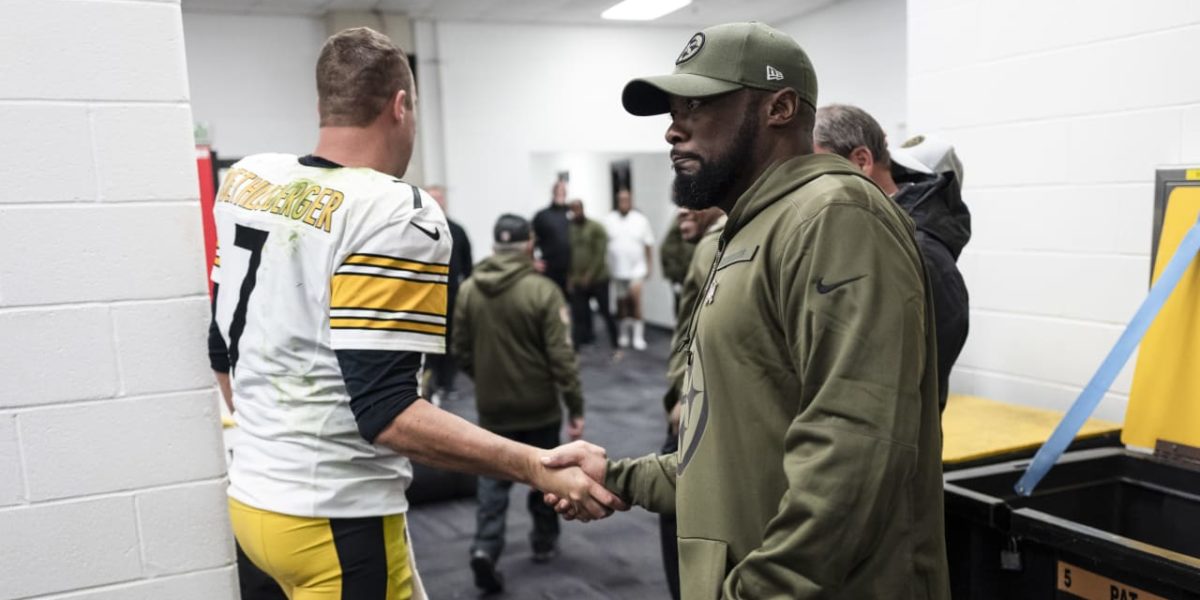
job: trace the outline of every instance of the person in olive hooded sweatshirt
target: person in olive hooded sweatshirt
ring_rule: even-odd
[[[578,360],[571,343],[570,321],[563,295],[554,282],[534,271],[530,225],[524,218],[506,213],[499,218],[494,229],[494,254],[477,265],[460,290],[454,309],[453,352],[465,372],[474,380],[480,426],[503,436],[547,450],[559,445],[563,414],[559,399],[568,412],[568,436],[575,441],[582,436],[584,423]],[[490,593],[503,589],[503,578],[494,567],[504,547],[506,513],[511,482],[479,476],[477,526],[470,562],[477,586]],[[543,503],[541,493],[531,488],[527,503],[534,524],[530,538],[536,562],[547,562],[556,555],[559,524],[554,510]]]
[[[675,202],[689,208],[721,207],[729,216],[681,347],[686,354],[679,452],[609,462],[598,448],[579,441],[558,449],[542,461],[549,466],[576,464],[626,500],[656,512],[676,512],[683,600],[867,598],[942,600],[950,597],[943,520],[940,428],[932,302],[911,219],[859,170],[840,156],[811,154],[817,93],[815,72],[803,50],[787,34],[755,22],[710,27],[692,37],[676,60],[675,74],[633,80],[623,91],[623,106],[633,115],[671,114],[666,135],[675,172]],[[561,503],[555,507],[569,517],[573,509]]]

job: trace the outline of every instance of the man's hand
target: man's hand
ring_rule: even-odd
[[[562,512],[585,522],[595,519],[600,519],[611,515],[614,510],[627,510],[628,506],[578,467],[556,468],[546,467],[539,476],[535,487],[545,493],[547,497],[554,497],[557,504],[563,506]]]
[[[681,417],[682,402],[680,401],[673,406],[669,415],[669,424],[672,435],[678,436]]]
[[[533,264],[536,272],[545,274],[546,269],[546,262],[541,259],[535,259]]]
[[[584,418],[583,416],[569,418],[566,429],[567,434],[571,441],[576,441],[582,438],[584,431]]]
[[[607,470],[607,453],[603,448],[584,441],[575,441],[552,450],[549,455],[541,457],[543,465],[552,468],[579,467],[587,476],[602,486]],[[543,490],[548,492],[544,498],[545,503],[552,506],[567,520],[579,519],[587,520],[568,499],[549,490]],[[619,506],[608,505],[616,510],[627,510],[628,506],[618,498]]]

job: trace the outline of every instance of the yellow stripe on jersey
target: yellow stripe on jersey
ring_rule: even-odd
[[[449,266],[445,265],[393,258],[381,255],[369,254],[354,254],[347,258],[343,265],[363,265],[397,269],[422,273],[449,275]]]
[[[446,335],[446,326],[407,320],[364,318],[360,317],[352,318],[345,318],[335,317],[330,319],[331,329],[368,329],[390,331],[397,331],[421,333],[437,335]]]
[[[395,312],[413,312],[439,316],[447,315],[448,289],[445,283],[421,281],[361,273],[334,274],[331,295],[331,309],[362,309]]]

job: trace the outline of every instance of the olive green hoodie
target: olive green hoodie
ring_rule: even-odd
[[[879,189],[842,157],[812,154],[773,164],[735,203],[689,329],[680,451],[675,455],[611,462],[605,484],[628,500],[657,512],[677,511],[681,576],[684,600],[771,598],[944,599],[949,597],[943,526],[939,418],[932,306],[911,222]]]
[[[682,285],[686,279],[695,250],[696,244],[683,239],[678,222],[673,221],[666,237],[662,243],[660,249],[661,264],[664,276],[670,283]]]
[[[534,272],[532,259],[523,253],[506,252],[493,255],[480,263],[461,287],[455,306],[451,349],[463,368],[474,380],[480,426],[495,431],[528,430],[561,422],[560,395],[570,417],[583,416],[583,402],[578,374],[578,359],[571,344],[568,312],[560,290],[551,280]]]
[[[676,326],[672,339],[672,348],[678,347],[687,336],[687,327],[700,293],[700,289],[705,283],[723,231],[726,219],[724,214],[704,232],[700,240],[693,244],[694,250],[681,287]],[[672,352],[668,362],[667,378],[669,387],[664,397],[664,408],[668,413],[673,409],[678,400],[686,372],[686,352]]]
[[[569,284],[586,287],[610,279],[607,264],[607,234],[603,225],[596,221],[585,218],[582,223],[572,220],[569,226],[569,231],[571,254],[571,264],[568,277]]]

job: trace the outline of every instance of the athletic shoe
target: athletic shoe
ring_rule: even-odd
[[[503,591],[504,581],[502,574],[496,570],[494,560],[483,550],[474,550],[471,555],[470,566],[474,574],[474,585],[487,593],[497,593]]]
[[[644,339],[639,337],[635,337],[632,341],[632,346],[635,350],[639,351],[643,351],[647,349],[647,344]]]

